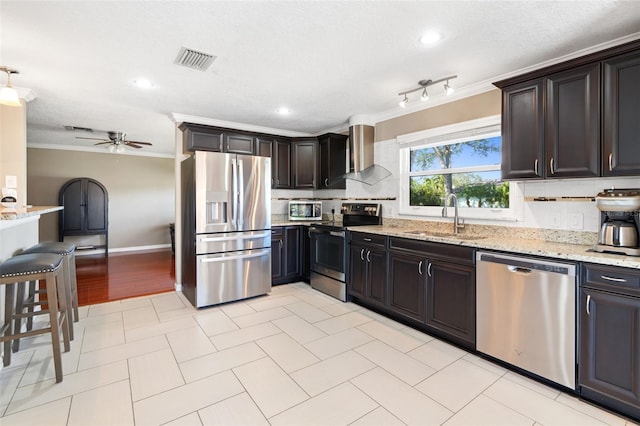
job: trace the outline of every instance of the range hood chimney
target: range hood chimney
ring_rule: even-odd
[[[342,178],[358,181],[372,186],[392,174],[387,169],[374,163],[374,135],[375,127],[367,123],[367,120],[361,116],[355,116],[350,118],[349,123],[349,173],[345,174]]]

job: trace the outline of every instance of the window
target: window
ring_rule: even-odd
[[[427,216],[441,216],[443,207],[452,193],[457,197],[461,217],[493,219],[508,219],[512,217],[512,193],[509,182],[501,182],[500,172],[501,146],[500,117],[496,116],[438,128],[399,137],[400,151],[400,213]]]

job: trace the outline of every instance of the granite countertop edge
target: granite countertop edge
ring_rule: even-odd
[[[30,206],[28,207],[24,207],[10,208],[4,207],[0,208],[0,220],[15,220],[30,217],[62,210],[65,207],[59,206]]]

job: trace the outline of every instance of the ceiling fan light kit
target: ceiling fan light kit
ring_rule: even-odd
[[[7,73],[7,84],[0,89],[0,104],[8,106],[22,106],[17,91],[12,87],[11,82],[11,74],[17,74],[20,72],[18,70],[4,66],[0,66],[0,71]]]
[[[114,131],[107,131],[108,139],[102,138],[80,137],[76,137],[76,139],[93,140],[101,141],[94,144],[95,145],[100,145],[107,144],[106,148],[109,152],[116,153],[121,153],[125,151],[127,146],[138,149],[143,148],[143,146],[152,146],[152,143],[139,141],[131,141],[126,138],[126,133]]]
[[[418,91],[422,91],[420,98],[423,102],[429,99],[429,95],[427,91],[427,87],[431,86],[438,83],[445,82],[444,87],[445,93],[447,96],[452,94],[455,90],[450,86],[449,81],[457,78],[457,75],[447,77],[436,80],[426,79],[418,81],[418,87],[400,92],[397,94],[404,97],[399,103],[400,107],[404,108],[408,105],[409,100],[407,95]]]

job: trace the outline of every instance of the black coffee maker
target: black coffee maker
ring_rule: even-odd
[[[596,206],[600,211],[601,223],[598,243],[593,247],[593,251],[619,253],[634,256],[640,256],[640,189],[607,189],[596,195]]]

